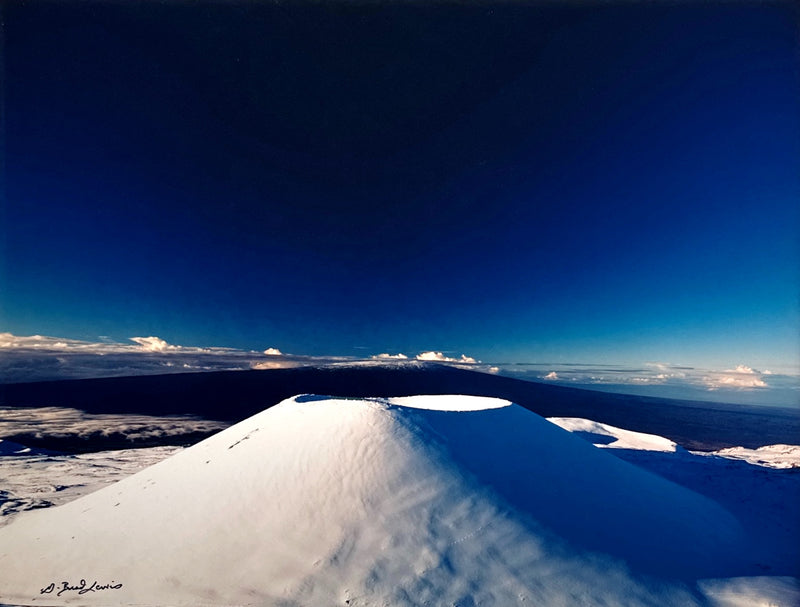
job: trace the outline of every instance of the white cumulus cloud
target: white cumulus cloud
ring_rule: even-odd
[[[476,359],[462,354],[460,358],[453,358],[445,356],[441,351],[428,351],[420,353],[416,357],[417,360],[425,361],[448,362],[454,363],[475,364],[477,363]]]
[[[712,372],[703,377],[703,382],[709,390],[716,390],[721,388],[738,389],[766,388],[768,385],[762,378],[762,373],[746,365],[738,364],[735,368],[717,372]]]
[[[264,354],[270,356],[280,356],[284,354],[277,348],[271,347],[270,347],[263,351]]]
[[[396,354],[382,353],[377,355],[373,355],[371,358],[374,360],[386,360],[390,359],[399,360],[405,360],[409,357],[401,353]]]
[[[175,350],[179,348],[179,346],[170,345],[164,340],[158,337],[152,336],[147,337],[131,337],[130,340],[140,345],[144,350],[152,352],[162,352],[170,350]]]
[[[428,361],[441,361],[452,360],[454,359],[449,359],[441,352],[430,351],[419,353],[416,357],[417,360]]]
[[[559,378],[558,374],[554,371],[552,371],[545,375],[543,379],[550,380],[558,380]]]

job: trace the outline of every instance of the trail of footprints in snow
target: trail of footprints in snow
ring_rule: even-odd
[[[456,545],[464,541],[473,537],[480,532],[490,524],[491,524],[491,520],[490,522],[485,523],[474,530],[470,533],[461,537],[461,538],[455,540],[446,546],[449,547]]]
[[[230,445],[228,447],[229,450],[236,446],[242,442],[248,439],[251,435],[259,430],[259,428],[255,428],[249,432],[243,437],[237,441]]]

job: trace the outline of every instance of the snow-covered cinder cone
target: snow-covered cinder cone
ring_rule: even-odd
[[[457,605],[695,604],[692,587],[696,579],[739,575],[742,536],[737,522],[715,503],[607,454],[523,408],[498,399],[458,396],[428,396],[381,399],[337,399],[304,395],[289,399],[125,480],[60,507],[27,513],[0,531],[0,603],[27,605]]]

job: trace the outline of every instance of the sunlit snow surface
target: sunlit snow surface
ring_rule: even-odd
[[[798,470],[775,470],[717,456],[692,454],[659,437],[641,435],[585,420],[554,420],[574,431],[572,435],[519,407],[501,400],[471,397],[423,397],[380,399],[337,399],[297,396],[187,449],[163,448],[73,456],[19,455],[0,458],[0,487],[16,501],[0,520],[14,522],[0,529],[0,604],[164,605],[423,605],[599,604],[628,605],[791,605],[798,604]],[[161,459],[161,463],[79,499],[74,498]],[[76,587],[82,578],[108,588],[86,592],[60,589]],[[47,502],[67,505],[15,514],[26,507],[46,506]]]
[[[558,418],[554,417],[547,420],[567,430],[578,435],[599,447],[604,447],[653,451],[673,452],[678,449],[676,443],[660,436],[624,430],[610,425],[579,418]]]
[[[757,465],[775,468],[800,468],[800,446],[794,445],[770,445],[754,449],[750,449],[739,447],[727,448],[714,452],[715,455],[731,459],[739,459]]]
[[[76,455],[18,455],[11,457],[0,457],[0,527],[6,525],[20,512],[64,504],[131,475],[182,450],[180,447],[162,446],[153,448],[109,451]],[[6,443],[0,440],[0,450]]]

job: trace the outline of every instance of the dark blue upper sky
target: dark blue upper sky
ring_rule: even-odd
[[[229,346],[311,354],[436,350],[464,352],[484,360],[630,362],[659,360],[697,364],[800,367],[800,72],[797,12],[790,3],[537,4],[239,3],[12,2],[4,4],[4,162],[2,319],[5,331],[83,338],[157,335],[175,343]]]

